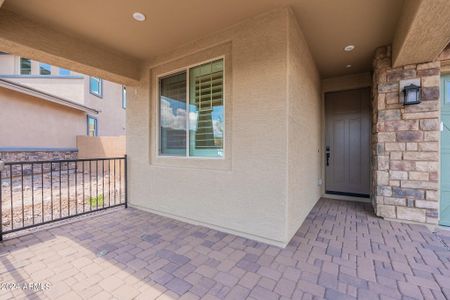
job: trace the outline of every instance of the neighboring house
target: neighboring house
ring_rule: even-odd
[[[321,196],[372,202],[376,214],[383,218],[434,225],[450,225],[449,166],[448,150],[450,122],[447,118],[447,105],[450,101],[450,50],[442,51],[450,41],[450,2],[441,0],[317,1],[208,1],[165,3],[121,1],[98,14],[101,1],[43,1],[15,0],[5,2],[0,12],[0,49],[62,66],[127,85],[129,100],[127,111],[128,197],[129,206],[280,246],[286,246]],[[420,87],[421,103],[405,106],[404,88],[412,84]],[[333,229],[328,226],[326,217],[313,220],[315,230],[322,231],[324,239],[333,239]],[[343,213],[336,216],[354,218],[354,227],[346,228],[345,238],[353,238],[352,230],[371,230],[359,227],[358,215],[350,216]],[[406,98],[414,103],[415,95],[408,94]],[[131,12],[140,11],[136,19],[132,19]],[[40,35],[29,40],[36,31]],[[280,3],[291,7],[279,7]]]
[[[76,137],[84,135],[93,136],[125,136],[126,102],[126,90],[124,86],[94,77],[88,76],[68,70],[22,57],[1,53],[0,58],[0,105],[2,109],[2,117],[0,121],[0,149],[3,157],[8,157],[8,160],[31,158],[43,159],[53,157],[72,157],[76,155],[77,148]]]

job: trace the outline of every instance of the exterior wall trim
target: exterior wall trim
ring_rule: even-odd
[[[234,235],[250,239],[256,241],[276,246],[282,248],[286,248],[289,242],[289,241],[286,242],[278,240],[271,239],[257,235],[252,234],[232,229],[228,227],[224,227],[205,222],[200,221],[174,214],[157,210],[139,205],[133,204],[129,204],[129,208],[130,207],[149,212],[155,214],[174,219],[180,221],[195,225],[202,226],[223,232]]]

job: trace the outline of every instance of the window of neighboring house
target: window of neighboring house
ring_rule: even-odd
[[[101,79],[97,77],[90,77],[90,93],[96,96],[101,98],[102,96],[102,79]]]
[[[59,75],[62,76],[69,76],[70,74],[70,70],[65,69],[63,68],[59,68]]]
[[[122,108],[125,109],[126,109],[127,105],[127,91],[125,86],[123,86],[122,89]]]
[[[224,99],[223,95],[224,85],[224,60],[220,59],[211,62],[188,68],[184,71],[164,77],[159,79],[159,138],[159,154],[167,156],[208,157],[224,157],[224,151]]]
[[[87,135],[90,136],[97,136],[98,134],[98,122],[97,118],[91,116],[87,116]]]
[[[40,63],[39,68],[40,75],[51,75],[51,65],[44,63]]]
[[[26,58],[21,57],[20,60],[20,75],[31,75],[31,60]]]

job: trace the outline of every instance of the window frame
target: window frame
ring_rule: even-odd
[[[39,62],[39,76],[52,76],[52,65],[48,64],[49,63]],[[49,72],[49,74],[42,74],[42,70],[45,70]],[[47,65],[49,69],[48,70],[46,69]]]
[[[93,76],[89,76],[89,93],[99,98],[103,98],[103,82],[102,78],[97,77]],[[99,93],[93,92],[92,89],[92,84],[91,80],[94,78],[99,80]]]
[[[89,120],[91,119],[95,120],[95,133],[94,137],[97,137],[98,135],[98,128],[99,130],[98,126],[99,126],[98,118],[91,115],[87,115],[86,122],[87,120],[86,126],[87,124],[86,133],[88,137],[91,137],[91,135],[89,135]]]
[[[33,74],[32,60],[28,58],[24,57],[19,57],[19,75],[22,76],[32,76]],[[30,69],[29,74],[23,74],[22,71],[22,60],[28,60],[30,64]]]
[[[122,88],[122,109],[126,110],[127,106],[127,87],[123,85]]]
[[[156,99],[156,118],[157,122],[156,127],[157,132],[156,137],[155,150],[157,159],[170,159],[193,160],[226,160],[226,142],[227,144],[226,133],[227,114],[226,105],[226,58],[224,54],[210,59],[198,62],[166,72],[159,74],[155,77],[157,90]],[[209,63],[213,62],[219,60],[223,60],[223,114],[224,122],[222,147],[223,155],[219,157],[197,156],[191,156],[189,144],[190,140],[189,120],[190,106],[190,91],[189,87],[190,79],[190,69]],[[186,155],[182,156],[168,155],[161,154],[161,144],[160,146],[161,138],[161,121],[160,119],[161,115],[160,96],[161,98],[160,80],[169,77],[176,75],[183,72],[186,72],[186,104],[187,108],[186,115],[187,115],[186,122]]]

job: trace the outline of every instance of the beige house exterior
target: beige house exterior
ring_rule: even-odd
[[[194,45],[189,45],[179,51],[193,54],[177,59],[166,57],[150,66],[149,81],[151,85],[150,101],[135,102],[129,109],[135,120],[139,118],[139,130],[130,131],[128,152],[135,158],[130,159],[131,168],[135,168],[136,173],[131,172],[130,198],[135,199],[131,205],[185,220],[190,220],[256,239],[282,245],[295,233],[304,218],[320,196],[320,188],[317,183],[320,176],[320,108],[319,75],[303,36],[294,17],[288,10],[276,10],[228,29],[211,39],[207,38]],[[225,158],[216,160],[175,158],[158,156],[157,140],[147,138],[158,135],[156,112],[158,76],[184,66],[201,62],[213,57],[225,57],[225,75],[232,83],[225,87]],[[307,139],[295,134],[305,124],[311,131]],[[295,150],[306,145],[309,156]],[[254,56],[263,47],[271,50]],[[195,188],[195,193],[186,195],[186,189]],[[298,97],[302,93],[307,93],[309,97]],[[145,164],[136,164],[142,160],[149,161]],[[306,105],[309,110],[303,110],[301,105]],[[171,188],[175,182],[179,188]],[[268,123],[267,115],[272,119]]]
[[[21,74],[21,57],[0,53],[0,104],[2,108],[2,117],[0,123],[0,151],[7,152],[16,152],[41,151],[46,159],[46,153],[57,152],[78,152],[78,147],[76,137],[88,135],[88,117],[95,118],[97,123],[96,136],[125,136],[126,113],[123,101],[123,86],[106,80],[102,81],[101,95],[95,95],[90,92],[90,77],[85,75],[45,64],[49,74],[41,75],[40,70],[41,62],[30,60],[30,69],[28,74]]]
[[[0,11],[0,50],[61,66],[123,84],[128,86],[127,138],[129,206],[282,247],[287,245],[319,198],[326,197],[372,202],[375,214],[383,218],[434,225],[441,223],[443,204],[449,200],[440,196],[440,183],[450,178],[441,178],[440,123],[442,98],[440,79],[450,72],[446,47],[450,40],[450,3],[444,0],[384,1],[283,1],[267,0],[255,2],[229,1],[214,4],[204,0],[200,10],[181,5],[175,9],[168,4],[143,4],[139,7],[128,1],[115,1],[102,17],[93,13],[101,1],[93,1],[89,4],[74,5],[74,11],[65,11],[59,1],[44,3],[38,1],[6,0]],[[220,65],[220,88],[216,89],[217,73],[207,73],[211,103],[218,100],[212,93],[220,93],[220,118],[205,135],[215,134],[210,146],[216,156],[196,155],[193,144],[200,145],[200,119],[202,81],[189,81],[212,64]],[[335,182],[361,178],[370,183],[364,193],[343,190],[333,191],[326,187],[331,175]],[[329,113],[330,93],[361,89],[371,92],[359,102],[344,97],[336,103],[341,108]],[[421,89],[421,104],[406,106],[403,97],[405,84],[416,83]],[[180,133],[183,137],[172,149],[185,151],[185,155],[166,154],[166,140],[173,142]],[[342,161],[328,143],[330,131],[336,146],[343,140],[353,144],[341,146]],[[164,83],[174,83],[177,74],[186,79],[167,96]],[[140,23],[130,18],[134,11],[143,11],[148,20]],[[172,122],[180,121],[166,136],[165,119],[168,112]],[[75,14],[85,12],[87,24],[77,24]],[[65,12],[57,18],[46,10],[51,6]],[[359,123],[365,117],[370,125],[365,134]],[[368,151],[363,155],[350,151],[355,145]],[[370,162],[366,171],[357,169],[363,159]],[[166,98],[179,102],[166,111]],[[158,17],[168,16],[170,11],[174,27]],[[195,18],[203,12],[218,17],[209,19]],[[345,173],[330,172],[330,158],[334,170],[344,169]],[[329,125],[344,119],[343,127]],[[361,147],[362,135],[369,140]]]

